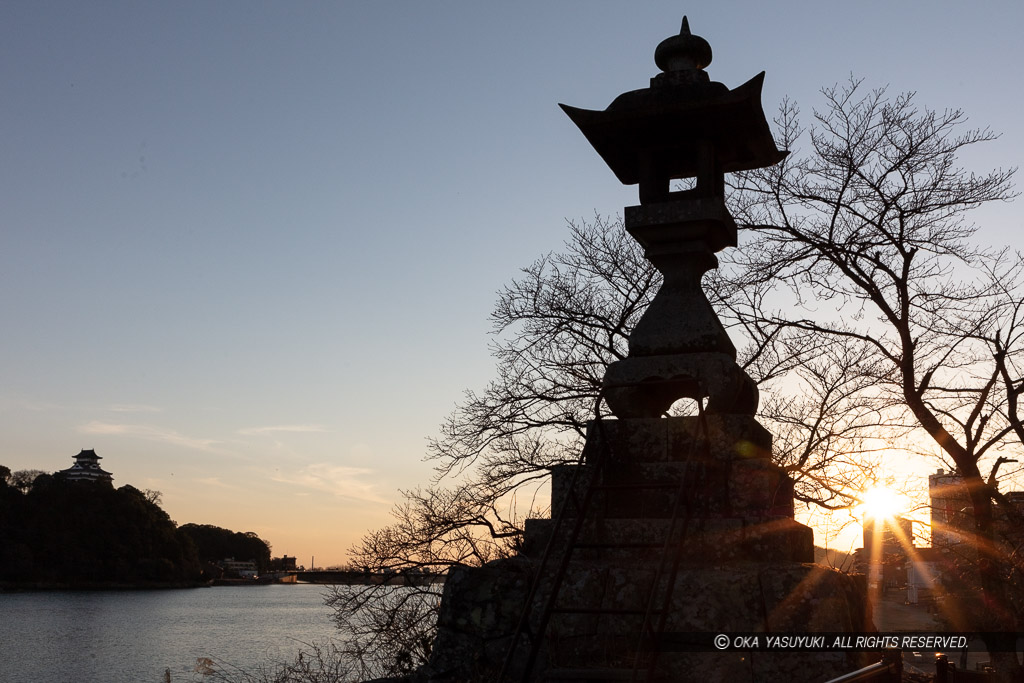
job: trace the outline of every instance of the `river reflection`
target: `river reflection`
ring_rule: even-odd
[[[292,660],[304,643],[322,643],[335,635],[328,608],[322,604],[324,586],[299,584],[243,587],[217,587],[186,590],[0,593],[0,681],[15,683],[161,683],[168,668],[174,683],[194,681],[197,658],[207,657],[251,671],[269,658]]]

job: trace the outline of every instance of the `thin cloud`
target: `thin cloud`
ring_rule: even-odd
[[[174,430],[150,425],[122,424],[97,421],[93,421],[79,427],[79,431],[84,434],[126,436],[167,443],[197,450],[213,452],[218,450],[214,447],[221,442],[217,440],[196,438],[184,435]]]
[[[330,431],[319,425],[278,425],[276,426],[256,427],[240,429],[236,432],[241,435],[259,435],[286,432],[287,433],[326,433]]]
[[[108,411],[122,413],[158,413],[163,412],[161,408],[155,406],[143,404],[115,404],[108,407]]]
[[[361,477],[374,474],[373,469],[339,466],[326,463],[313,463],[293,473],[283,472],[276,474],[271,478],[275,481],[333,494],[342,497],[382,504],[392,503],[375,492],[376,485],[362,480]]]

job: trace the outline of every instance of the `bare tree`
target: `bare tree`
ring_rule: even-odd
[[[892,440],[905,430],[887,422],[888,402],[871,391],[873,361],[844,340],[830,345],[815,344],[813,354],[795,350],[788,357],[799,362],[783,376],[773,381],[762,383],[765,398],[760,411],[760,420],[773,432],[773,458],[794,479],[794,494],[797,501],[830,511],[847,510],[860,503],[858,496],[867,483],[878,480],[884,465],[882,455],[890,447]],[[789,338],[788,344],[798,343],[798,336]]]
[[[207,683],[352,683],[365,680],[352,669],[336,644],[302,643],[303,647],[292,660],[268,660],[253,670],[242,669],[229,663],[206,657],[197,658],[192,680]],[[171,681],[170,669],[165,672],[164,681]]]
[[[155,505],[160,506],[162,501],[162,492],[157,490],[149,489],[144,489],[142,492],[146,500],[151,503]]]
[[[481,564],[517,550],[526,516],[551,514],[542,501],[551,466],[578,460],[587,423],[604,410],[597,404],[607,364],[626,356],[629,333],[661,284],[660,276],[619,221],[598,219],[572,224],[564,252],[542,256],[500,292],[493,316],[497,378],[481,393],[469,392],[429,445],[437,476],[430,487],[405,492],[393,512],[395,523],[366,535],[350,552],[353,564],[372,572],[416,576],[424,569],[439,572],[455,564]],[[793,396],[767,395],[762,417],[776,436],[775,458],[795,479],[799,500],[833,509],[852,507],[865,481],[875,476],[877,433],[884,405],[861,390],[873,361],[849,345],[830,343],[750,314],[762,307],[768,283],[737,288],[735,279],[721,278],[708,281],[716,304],[742,345],[741,364],[763,387],[784,382]],[[441,586],[414,581],[415,587],[397,592],[391,586],[371,585],[333,588],[328,599],[338,624],[351,644],[349,654],[373,673],[398,672],[368,658],[369,653],[393,652],[402,663],[423,663],[430,652],[422,646],[424,628],[432,629]]]
[[[1003,581],[1013,560],[995,534],[993,498],[996,492],[983,471],[986,462],[995,467],[1000,452],[1024,445],[1018,399],[1024,391],[1021,358],[1024,348],[1020,256],[972,245],[975,227],[964,220],[964,213],[983,204],[1011,199],[1014,168],[977,175],[958,167],[958,156],[968,147],[996,139],[989,130],[964,130],[965,116],[959,109],[939,112],[917,107],[912,93],[890,97],[884,89],[866,92],[859,80],[824,90],[826,104],[807,131],[801,127],[796,105],[785,102],[776,121],[780,146],[797,152],[775,167],[740,174],[732,180],[734,212],[747,229],[744,244],[730,255],[735,288],[771,285],[774,292],[788,294],[786,309],[754,311],[757,323],[840,343],[854,351],[864,363],[854,371],[863,384],[854,393],[878,408],[879,423],[894,423],[932,440],[954,464],[966,484],[973,509],[974,576],[984,595],[988,630],[1019,630],[1021,626]],[[999,662],[1007,675],[1021,675],[1019,664],[1011,655]]]
[[[19,490],[23,493],[29,492],[37,478],[42,475],[48,474],[42,470],[32,469],[20,470],[12,472],[7,478],[8,485]]]
[[[363,681],[409,674],[427,661],[433,644],[439,595],[436,591],[437,584],[424,583],[409,586],[382,584],[334,586],[329,589],[326,602],[334,610],[340,638],[332,647],[332,656],[353,673],[353,680]]]
[[[523,270],[522,276],[501,291],[492,318],[496,336],[493,353],[497,361],[497,378],[481,393],[467,392],[462,402],[441,426],[440,436],[430,442],[429,455],[436,464],[436,479],[428,488],[402,492],[403,500],[393,509],[394,524],[367,534],[349,553],[353,564],[370,572],[414,577],[412,588],[376,585],[334,587],[327,601],[335,609],[335,620],[350,644],[347,654],[370,674],[392,674],[425,662],[429,652],[421,634],[432,634],[441,585],[420,581],[422,571],[441,572],[454,564],[480,564],[512,553],[521,539],[524,517],[545,511],[536,497],[549,477],[550,466],[578,459],[587,420],[591,419],[606,365],[625,356],[628,332],[658,288],[660,277],[619,223],[599,219],[570,226],[571,237],[564,253],[547,255]]]
[[[497,366],[497,378],[481,393],[467,392],[464,400],[442,425],[440,437],[430,442],[430,454],[441,477],[473,466],[495,481],[534,474],[546,475],[547,466],[575,459],[587,422],[594,417],[594,407],[608,363],[626,357],[629,332],[658,289],[661,275],[644,259],[640,246],[623,231],[621,224],[598,217],[591,223],[571,223],[565,252],[546,255],[522,271],[522,275],[501,291],[491,319],[496,337],[492,350]]]
[[[629,333],[661,285],[660,273],[644,258],[641,247],[625,231],[621,222],[597,218],[591,223],[571,223],[565,252],[545,256],[523,271],[523,275],[501,291],[492,319],[497,340],[494,346],[498,377],[481,395],[471,391],[443,424],[440,437],[431,440],[429,457],[436,462],[437,483],[461,476],[472,484],[458,486],[462,501],[474,500],[484,514],[465,515],[480,527],[483,516],[494,516],[502,538],[519,528],[511,518],[502,518],[493,503],[523,490],[523,485],[545,479],[551,466],[577,460],[587,423],[604,410],[595,407],[607,364],[626,357]],[[848,344],[839,344],[759,315],[773,283],[744,281],[712,271],[706,287],[732,334],[741,342],[740,364],[768,394],[760,415],[776,436],[776,459],[797,481],[798,498],[806,503],[838,508],[854,504],[847,476],[832,476],[850,464],[863,473],[870,464],[869,454],[878,449],[878,429],[888,398],[868,395],[862,390],[878,361]],[[788,395],[772,390],[785,384]],[[856,462],[845,462],[853,454],[861,456]]]
[[[333,586],[327,590],[326,604],[334,610],[333,618],[342,636],[338,651],[363,680],[370,677],[399,675],[410,672],[429,660],[442,586],[439,581],[447,567],[462,564],[478,565],[508,554],[513,539],[518,538],[519,529],[503,519],[496,500],[485,488],[464,484],[458,487],[433,487],[403,492],[403,501],[393,509],[394,523],[369,533],[350,551],[350,570],[364,572],[365,584]]]

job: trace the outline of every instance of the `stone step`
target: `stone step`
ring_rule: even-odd
[[[684,564],[712,564],[724,562],[813,562],[813,533],[810,528],[787,517],[771,518],[704,518],[678,519],[674,524],[668,519],[597,519],[585,521],[576,540],[572,559],[582,561],[599,558],[644,564],[656,564],[665,552],[668,540],[668,560],[674,558],[678,543],[684,544],[681,560]],[[551,520],[527,520],[523,552],[532,555],[541,554],[555,528]],[[562,525],[555,540],[555,549],[567,549],[572,523]]]
[[[698,516],[760,516],[793,515],[793,484],[783,470],[764,460],[746,460],[729,463],[713,463],[708,466],[678,463],[640,463],[629,465],[618,463],[606,463],[597,476],[587,514],[623,518],[653,518],[670,516],[677,498]],[[552,510],[559,511],[564,505],[568,518],[579,516],[587,489],[596,471],[593,466],[564,465],[552,468]]]

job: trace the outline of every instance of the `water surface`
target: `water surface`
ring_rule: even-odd
[[[194,680],[197,658],[207,657],[251,671],[269,658],[292,660],[304,643],[321,643],[335,635],[328,608],[322,604],[324,586],[299,584],[243,587],[216,587],[185,590],[0,593],[0,682],[9,683],[161,683],[168,668],[175,683]]]

